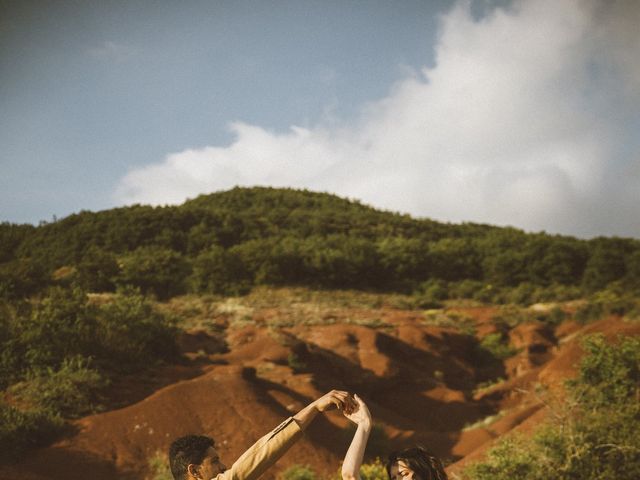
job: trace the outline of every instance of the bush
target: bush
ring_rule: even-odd
[[[156,310],[137,292],[122,292],[115,296],[112,302],[99,307],[91,304],[82,290],[55,288],[38,303],[32,306],[26,303],[13,306],[1,303],[0,336],[0,386],[4,388],[13,384],[10,390],[21,407],[30,409],[23,411],[12,406],[1,406],[0,445],[7,445],[8,455],[51,440],[59,431],[64,418],[71,418],[95,411],[100,405],[100,394],[111,376],[118,372],[129,372],[146,368],[155,362],[178,355],[173,324]]]
[[[369,463],[362,463],[360,470],[360,480],[388,480],[388,477],[384,463],[380,459],[379,457],[376,457],[374,461]],[[339,469],[334,476],[330,477],[330,480],[342,480],[341,469]],[[366,450],[369,450],[368,446]]]
[[[308,465],[298,465],[296,464],[286,469],[278,476],[278,480],[317,480],[318,477],[314,470]]]
[[[186,286],[186,279],[190,272],[190,264],[178,253],[169,249],[154,246],[152,247],[141,247],[127,255],[120,260],[120,273],[116,280],[117,285],[139,288],[143,293],[156,295],[158,299],[163,300],[185,292]]]
[[[388,480],[388,477],[385,466],[379,458],[376,458],[374,462],[361,465],[360,474],[361,480]]]
[[[49,281],[46,270],[37,262],[28,258],[23,258],[0,264],[0,298],[6,298],[11,299],[27,297],[40,291],[45,288]]]
[[[17,461],[24,450],[46,444],[58,435],[64,426],[64,422],[61,417],[45,410],[33,410],[25,412],[4,403],[0,402],[0,462]]]
[[[89,248],[77,266],[77,270],[78,280],[81,286],[88,291],[95,292],[111,292],[115,290],[115,285],[114,281],[117,277],[120,269],[114,254],[104,251],[94,246]]]
[[[59,369],[65,359],[76,355],[91,356],[94,352],[94,345],[100,340],[95,308],[88,304],[85,293],[77,289],[71,290],[57,287],[50,290],[47,296],[33,306],[17,313],[9,326],[10,336],[3,345],[2,368],[11,377],[4,379],[6,383],[24,379],[25,374],[31,370],[44,370],[48,368]]]
[[[585,323],[599,319],[609,315],[628,315],[635,316],[640,308],[640,303],[636,297],[622,291],[613,284],[609,288],[595,293],[590,297],[588,302],[577,310],[575,317],[578,322]]]
[[[179,354],[175,340],[175,326],[170,319],[153,309],[151,303],[133,289],[121,292],[115,296],[113,301],[102,306],[99,311],[97,336],[94,348],[96,359],[102,366],[114,371],[129,371],[142,368],[160,360],[166,360],[174,358]]]
[[[477,280],[466,279],[459,282],[453,282],[449,284],[449,296],[452,298],[467,299],[471,299],[475,298],[476,292],[481,291],[484,286],[484,282]]]
[[[560,480],[597,480],[604,479],[629,480],[640,478],[640,401],[640,338],[630,338],[619,340],[617,345],[608,345],[602,336],[586,337],[583,344],[586,354],[581,363],[579,377],[567,383],[568,402],[554,411],[554,420],[544,425],[529,439],[519,436],[509,436],[488,452],[486,460],[468,467],[464,473],[465,478],[472,480],[505,480],[515,478],[526,480],[541,480],[549,478],[549,474],[553,471],[553,478]]]
[[[516,354],[518,350],[510,346],[501,333],[492,333],[485,336],[481,341],[479,345],[480,350],[487,353],[497,360],[503,360]]]
[[[557,326],[561,324],[567,317],[567,315],[561,307],[555,306],[548,313],[544,313],[538,316],[538,320],[542,321],[542,322],[552,326]]]
[[[145,480],[175,480],[171,472],[169,462],[167,456],[158,450],[153,456],[148,459],[149,475],[145,476]]]
[[[422,283],[420,287],[422,291],[416,295],[416,302],[419,307],[425,309],[437,309],[443,306],[442,302],[448,298],[449,294],[446,282],[438,279],[433,279]]]
[[[64,360],[58,371],[50,367],[46,369],[33,371],[28,374],[26,380],[11,387],[11,392],[19,399],[40,410],[46,410],[55,415],[60,415],[66,418],[75,418],[95,411],[99,406],[99,393],[108,383],[98,371],[89,367],[90,362],[83,357],[78,356]]]
[[[147,367],[157,361],[174,358],[177,353],[175,338],[175,328],[170,320],[152,308],[151,304],[136,291],[124,291],[114,296],[111,302],[99,307],[91,304],[82,290],[53,288],[43,300],[32,307],[27,305],[12,311],[8,309],[8,314],[0,324],[0,386],[5,388],[9,385],[26,379],[30,371],[37,377],[62,370],[68,374],[69,365],[63,368],[64,362],[76,357],[91,358],[96,369],[106,374],[123,371],[128,372]]]
[[[212,293],[228,295],[233,295],[244,294],[249,291],[251,283],[250,275],[242,261],[240,255],[235,251],[226,250],[217,246],[215,246],[200,255],[195,259],[193,266],[193,272],[190,278],[191,288],[196,292]]]

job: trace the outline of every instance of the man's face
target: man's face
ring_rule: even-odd
[[[196,467],[197,477],[201,480],[210,480],[214,478],[219,474],[225,471],[227,468],[220,460],[219,454],[214,447],[210,447],[207,451],[205,457],[200,465]]]

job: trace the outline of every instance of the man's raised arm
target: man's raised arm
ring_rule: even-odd
[[[255,480],[280,458],[299,438],[302,433],[313,420],[319,412],[324,412],[333,408],[349,412],[357,408],[355,402],[348,392],[333,390],[304,408],[295,415],[287,419],[272,431],[260,439],[251,447],[234,463],[230,469],[218,475],[215,480]]]

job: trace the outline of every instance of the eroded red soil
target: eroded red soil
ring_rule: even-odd
[[[179,339],[186,358],[184,365],[164,367],[149,378],[128,378],[114,384],[110,399],[112,404],[128,406],[74,421],[75,432],[49,447],[34,451],[18,464],[0,467],[0,478],[8,480],[139,479],[149,476],[148,459],[158,452],[165,452],[173,439],[187,433],[209,434],[215,438],[224,461],[229,464],[264,433],[329,389],[342,388],[359,393],[367,402],[379,427],[370,441],[369,454],[381,456],[393,449],[420,443],[453,462],[450,472],[479,457],[496,438],[514,429],[531,430],[544,418],[546,408],[534,386],[540,384],[561,395],[563,381],[574,374],[582,353],[579,340],[583,334],[600,332],[610,338],[620,335],[640,335],[640,325],[612,317],[584,327],[569,321],[554,329],[542,323],[525,323],[507,331],[510,344],[520,353],[498,364],[486,365],[477,354],[477,338],[454,327],[427,326],[419,313],[386,308],[375,313],[380,325],[366,326],[366,322],[356,322],[274,328],[259,319],[277,317],[278,311],[255,312],[253,324],[216,333],[198,330]],[[336,412],[318,419],[305,436],[265,477],[272,478],[281,470],[293,464],[307,464],[323,475],[335,474],[350,440],[348,422]],[[475,321],[477,337],[497,331],[491,320],[495,310],[488,308],[457,310]],[[504,380],[479,391],[477,384],[499,378]],[[350,312],[350,319],[367,320],[367,312]]]

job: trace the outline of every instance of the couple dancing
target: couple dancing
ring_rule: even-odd
[[[342,480],[360,480],[359,472],[372,424],[371,416],[366,405],[359,397],[340,390],[333,390],[313,402],[260,439],[228,468],[222,463],[212,438],[198,435],[189,435],[178,439],[172,443],[169,454],[170,467],[175,480],[255,480],[283,455],[300,437],[302,433],[318,414],[336,408],[341,411],[351,421],[358,426],[346,454],[342,467]],[[386,464],[386,469],[390,480],[447,480],[442,464],[439,459],[431,455],[419,446],[391,454]]]

